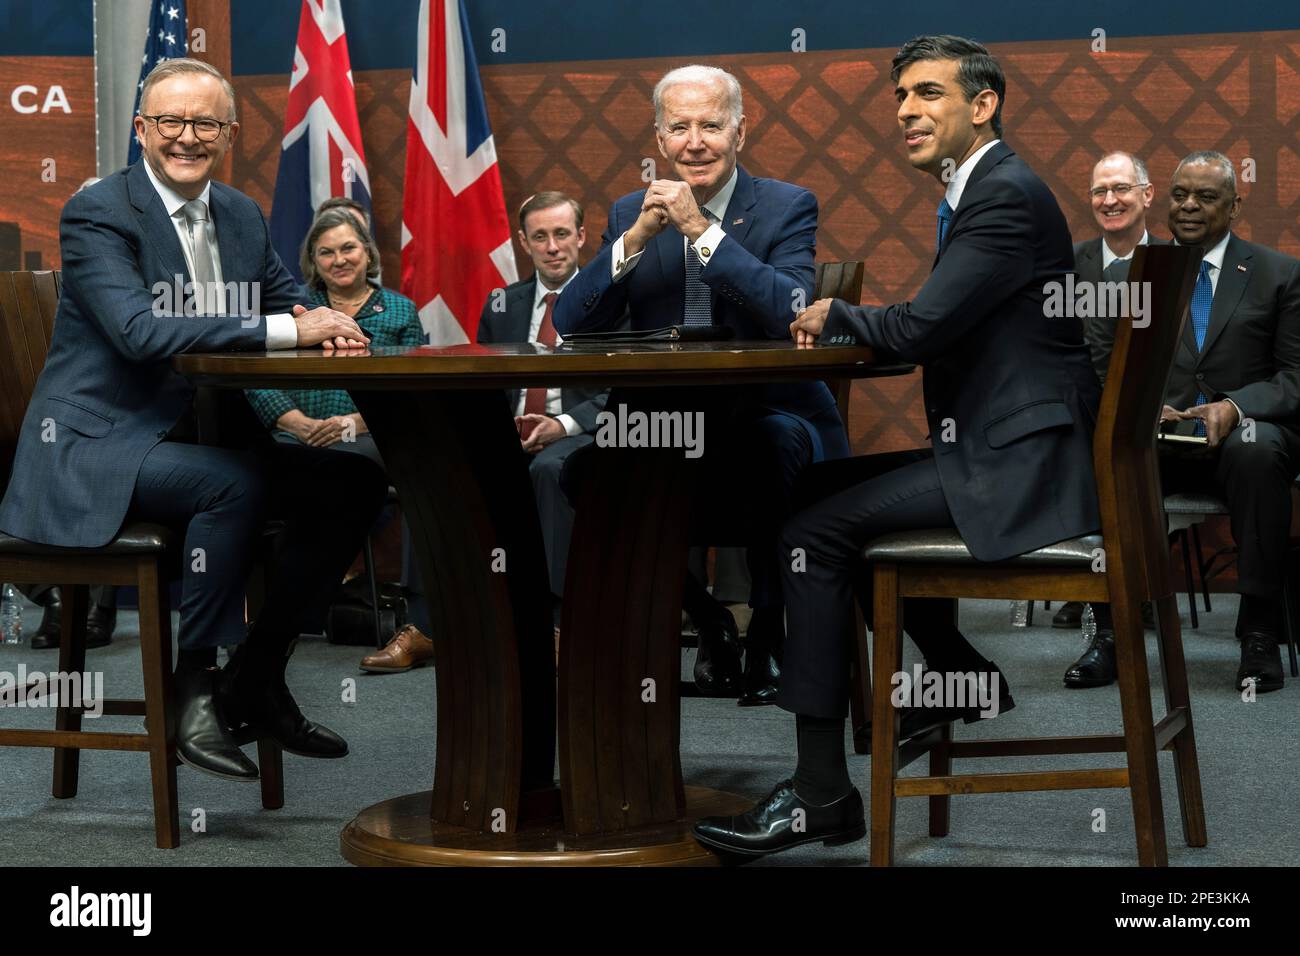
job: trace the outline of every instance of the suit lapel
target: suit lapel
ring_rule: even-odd
[[[211,215],[217,236],[222,278],[225,282],[242,281],[249,278],[251,271],[246,266],[240,253],[243,247],[239,240],[241,233],[239,218],[232,203],[215,182],[209,193],[212,208]]]
[[[1211,349],[1220,334],[1233,316],[1249,281],[1252,255],[1235,236],[1231,236],[1227,245],[1212,302],[1207,333],[1201,352],[1202,356]]]
[[[1098,238],[1088,241],[1080,251],[1079,260],[1076,264],[1076,271],[1080,281],[1097,282],[1101,280],[1101,248],[1102,238]]]
[[[528,342],[531,324],[532,308],[536,290],[536,279],[535,274],[531,281],[518,289],[512,302],[507,302],[507,335],[502,341]]]
[[[932,269],[936,266],[944,251],[950,243],[965,210],[969,208],[968,198],[972,191],[994,166],[1008,156],[1014,155],[1014,151],[1003,141],[998,141],[984,154],[971,172],[963,188],[961,199],[946,232],[943,244],[936,252],[932,265]],[[935,222],[937,232],[937,212]]]
[[[192,280],[174,223],[168,215],[162,200],[144,168],[145,161],[142,157],[128,173],[128,191],[132,205],[137,213],[141,227],[140,232],[145,243],[151,246],[169,283],[175,276],[188,277]]]

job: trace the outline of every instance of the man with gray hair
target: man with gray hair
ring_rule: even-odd
[[[796,185],[752,176],[736,162],[747,135],[741,88],[734,76],[713,66],[692,65],[670,71],[656,85],[653,96],[656,144],[675,178],[655,178],[646,189],[623,196],[611,208],[601,250],[564,291],[556,304],[554,323],[560,335],[614,328],[627,313],[635,331],[674,326],[724,327],[738,339],[787,339],[794,313],[812,300],[817,203],[811,192]],[[789,510],[795,478],[812,461],[847,456],[848,442],[833,396],[820,381],[725,389],[706,398],[698,391],[681,399],[706,403],[709,440],[696,486],[720,491],[725,507],[711,508],[709,527],[693,528],[697,539],[716,541],[722,536],[746,542],[752,580],[742,705],[775,702],[779,652],[784,636],[784,605],[777,548],[778,531]],[[696,686],[721,694],[741,690],[736,626],[729,611],[713,602],[699,581],[688,575],[684,603],[701,634],[695,669]]]
[[[1205,253],[1167,388],[1161,426],[1207,439],[1204,456],[1178,459],[1175,467],[1162,467],[1163,492],[1198,491],[1222,496],[1228,504],[1232,533],[1237,549],[1237,591],[1241,595],[1236,630],[1241,647],[1234,689],[1266,692],[1281,689],[1284,682],[1278,639],[1282,631],[1282,595],[1292,513],[1291,489],[1300,466],[1300,260],[1239,238],[1230,229],[1242,209],[1232,160],[1217,151],[1197,151],[1184,158],[1175,171],[1169,191],[1168,225],[1178,245],[1199,246]],[[1109,607],[1095,604],[1099,640],[1111,639]],[[1113,654],[1104,680],[1080,686],[1093,686],[1114,679]]]
[[[0,529],[26,541],[68,548],[99,548],[113,540],[127,522],[147,521],[182,530],[184,557],[173,718],[178,758],[191,767],[228,779],[255,780],[259,769],[242,753],[232,732],[245,724],[294,754],[341,758],[349,749],[341,737],[303,717],[286,686],[285,671],[294,640],[340,583],[386,496],[383,470],[365,457],[277,443],[243,450],[197,445],[193,417],[194,386],[173,369],[172,357],[186,352],[358,347],[369,341],[352,318],[327,307],[314,307],[273,251],[262,212],[249,197],[211,179],[239,131],[231,84],[210,64],[183,58],[163,62],[146,77],[134,130],[142,146],[142,160],[75,194],[63,208],[60,230],[63,285],[50,346],[22,425],[10,482],[0,507]],[[265,602],[250,630],[244,620],[244,597],[251,560],[267,516],[287,522]],[[215,669],[218,646],[242,645],[224,672]],[[226,308],[236,300],[262,304],[241,316]]]

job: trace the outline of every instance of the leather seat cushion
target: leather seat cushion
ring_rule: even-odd
[[[894,533],[878,537],[867,544],[861,554],[866,560],[896,563],[939,563],[952,564],[977,563],[956,529],[949,528]],[[1102,548],[1102,535],[1094,534],[1065,540],[1002,562],[996,562],[997,566],[1079,567],[1093,562],[1095,549]]]

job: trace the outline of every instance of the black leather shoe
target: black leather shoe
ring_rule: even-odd
[[[61,639],[61,624],[62,604],[56,588],[55,595],[43,608],[41,623],[38,629],[31,638],[30,645],[32,649],[46,649],[59,647]]]
[[[1237,677],[1237,690],[1245,689],[1247,682],[1254,682],[1256,694],[1280,690],[1284,685],[1284,677],[1278,641],[1273,635],[1256,631],[1247,631],[1241,639],[1241,659]]]
[[[702,818],[693,826],[695,839],[705,846],[723,852],[749,857],[757,857],[809,843],[820,842],[827,846],[843,845],[862,838],[866,831],[864,805],[859,791],[855,788],[838,800],[822,807],[806,803],[795,793],[792,779],[779,783],[768,797],[740,816]]]
[[[1117,678],[1116,656],[1113,630],[1099,629],[1083,655],[1066,670],[1063,680],[1066,687],[1078,689],[1105,686],[1114,682]]]
[[[776,704],[780,674],[780,668],[772,652],[765,647],[751,647],[746,650],[743,683],[744,692],[737,702],[738,706],[745,707]]]
[[[175,676],[177,756],[182,762],[194,768],[222,778],[247,781],[257,780],[259,774],[257,766],[245,756],[228,732],[219,687],[221,672],[214,667],[205,669],[179,668]]]
[[[1063,604],[1053,617],[1051,622],[1052,628],[1073,629],[1081,627],[1082,614],[1084,606],[1083,602],[1068,602]]]
[[[223,676],[224,698],[231,731],[236,733],[246,725],[258,736],[274,739],[284,751],[300,756],[329,759],[345,757],[348,752],[348,744],[335,733],[306,719],[301,712],[285,684],[282,673],[271,676],[251,672],[245,667],[242,652],[236,654],[228,663]]]
[[[715,620],[698,624],[699,644],[694,669],[694,678],[697,689],[704,693],[729,696],[739,693],[741,685],[741,658],[742,652],[737,625],[730,611],[722,607]]]
[[[86,646],[90,648],[106,646],[110,643],[116,621],[116,607],[103,607],[91,601],[87,619],[87,639]]]

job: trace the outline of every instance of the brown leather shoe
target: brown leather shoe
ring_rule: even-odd
[[[433,660],[434,652],[433,642],[414,625],[408,624],[398,630],[388,644],[381,650],[362,659],[360,666],[362,670],[378,673],[393,673],[404,672]]]

